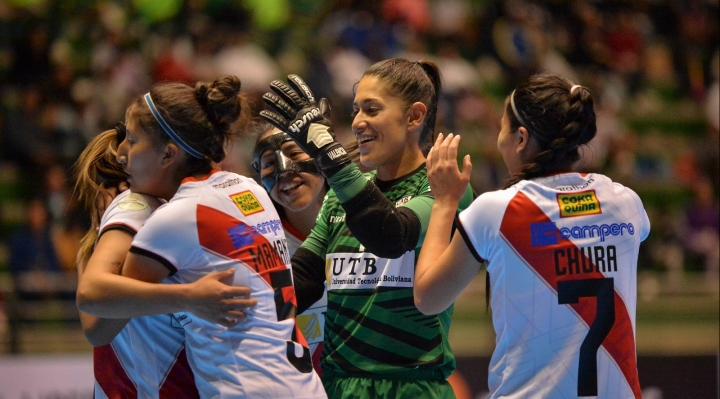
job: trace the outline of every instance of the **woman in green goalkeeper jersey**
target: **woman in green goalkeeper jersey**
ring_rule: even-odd
[[[424,316],[413,303],[414,268],[427,228],[433,201],[425,166],[425,152],[433,133],[441,84],[438,68],[431,62],[412,62],[402,59],[389,59],[375,64],[367,70],[355,88],[353,130],[358,146],[361,165],[374,171],[363,174],[332,136],[325,99],[317,103],[306,84],[294,74],[287,80],[291,87],[277,80],[271,84],[272,92],[263,96],[270,109],[260,113],[269,121],[288,133],[315,161],[331,187],[312,231],[292,259],[294,278],[300,312],[319,298],[327,287],[328,306],[325,321],[325,347],[321,359],[324,384],[329,398],[455,398],[447,379],[455,368],[455,359],[448,343],[448,331],[452,314],[452,307],[436,315]],[[472,194],[469,188],[460,208],[470,205]]]

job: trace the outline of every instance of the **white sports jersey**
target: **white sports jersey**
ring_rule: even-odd
[[[209,273],[235,267],[233,285],[249,287],[258,304],[248,310],[248,318],[227,329],[186,312],[175,315],[185,329],[189,361],[202,397],[227,398],[326,398],[325,392],[318,376],[313,370],[308,349],[303,336],[296,327],[294,316],[296,304],[289,253],[284,232],[277,213],[265,190],[253,180],[230,172],[214,171],[203,180],[186,178],[170,202],[156,211],[136,236],[131,251],[156,259],[170,269],[171,280],[177,283],[191,283]]]
[[[182,397],[199,398],[193,375],[186,358],[184,331],[178,323],[173,323],[172,315],[156,315],[132,318],[110,344],[94,348],[95,398],[164,398],[168,399]],[[125,191],[117,196],[104,213],[100,226],[99,235],[113,229],[120,229],[134,235],[156,208],[160,206],[160,202],[155,198]]]
[[[522,181],[507,189],[483,194],[458,217],[469,248],[488,261],[492,296],[491,305],[496,344],[489,369],[490,398],[577,398],[581,396],[596,396],[600,398],[640,398],[635,345],[636,280],[639,245],[649,234],[649,221],[640,199],[633,191],[599,174],[568,173],[548,177]]]
[[[324,327],[325,315],[327,308],[327,291],[324,291],[322,297],[305,311],[297,316],[296,321],[306,339],[309,346],[312,359],[313,367],[318,374],[322,377],[322,369],[320,365],[321,355],[324,348]],[[281,221],[285,231],[290,256],[292,256],[306,238],[307,237],[284,220]]]

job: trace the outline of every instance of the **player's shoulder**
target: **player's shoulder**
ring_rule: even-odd
[[[102,222],[105,223],[110,222],[115,218],[123,217],[123,215],[144,213],[149,215],[163,204],[163,202],[155,197],[126,190],[117,195],[109,205],[104,213]]]
[[[102,217],[100,225],[100,232],[104,231],[112,226],[124,226],[136,232],[152,214],[162,205],[163,202],[154,197],[126,190],[118,195],[114,199],[108,206]]]

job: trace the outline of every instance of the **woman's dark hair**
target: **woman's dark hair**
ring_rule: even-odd
[[[437,114],[438,99],[441,91],[441,77],[439,69],[435,63],[428,61],[421,61],[413,62],[400,58],[394,58],[377,62],[366,70],[362,77],[373,76],[377,77],[386,84],[391,94],[405,101],[407,105],[417,102],[422,102],[427,108],[424,124],[420,137],[420,144],[429,144],[425,150],[432,144]]]
[[[228,74],[212,82],[198,82],[194,88],[181,83],[160,83],[153,86],[149,93],[153,103],[161,117],[180,138],[190,147],[201,154],[204,158],[188,157],[183,173],[187,175],[210,172],[212,162],[221,162],[225,156],[224,145],[231,141],[237,129],[232,128],[238,120],[248,118],[250,114],[246,98],[240,93],[241,83],[238,77]],[[172,140],[153,115],[144,97],[140,97],[127,111],[137,118],[139,124],[152,138],[155,145],[162,145]]]
[[[507,188],[521,180],[538,177],[571,170],[573,165],[580,157],[578,147],[588,143],[596,135],[596,117],[594,112],[592,95],[587,88],[575,85],[557,75],[539,74],[531,77],[517,86],[514,92],[506,99],[505,114],[509,121],[512,132],[524,126],[539,145],[539,150],[535,156],[523,166],[522,170],[512,176],[503,187]]]

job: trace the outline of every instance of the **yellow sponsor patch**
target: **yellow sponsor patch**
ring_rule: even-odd
[[[265,211],[258,199],[254,195],[251,191],[244,191],[230,196],[231,198],[244,215],[246,216],[260,212]]]
[[[589,215],[602,213],[600,203],[596,196],[595,190],[563,194],[557,194],[557,200],[559,207],[561,217],[569,217]]]

